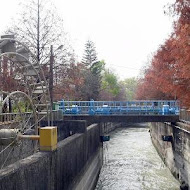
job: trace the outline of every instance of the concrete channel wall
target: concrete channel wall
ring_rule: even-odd
[[[0,169],[1,167],[4,162],[4,167],[5,167],[18,161],[34,154],[35,152],[35,145],[34,141],[26,140],[21,141],[23,142],[19,142],[19,144],[13,147],[11,146],[8,148],[6,150],[3,154],[0,155]],[[77,133],[83,133],[87,130],[86,129],[87,122],[83,120],[77,121],[79,120],[71,121],[56,120],[53,124],[55,126],[57,126],[58,134],[58,141],[60,141],[68,137]],[[41,121],[40,126],[43,127],[48,126],[48,122],[46,121]],[[35,134],[34,131],[35,130],[30,130],[25,134],[30,135]],[[0,152],[4,147],[0,145]],[[7,155],[10,151],[11,153],[11,154],[8,158]],[[6,163],[5,161],[6,159]]]
[[[13,190],[59,190],[89,190],[94,189],[102,164],[102,159],[103,155],[102,148],[102,142],[100,142],[100,134],[101,132],[100,125],[96,124],[93,124],[87,127],[85,121],[81,121],[79,125],[70,124],[69,129],[61,130],[59,138],[65,139],[59,141],[57,150],[53,152],[38,152],[24,159],[18,161],[8,166],[0,171],[0,190]]]
[[[102,134],[106,134],[106,135],[118,128],[124,126],[124,124],[123,123],[119,123],[107,122],[101,122],[100,124],[102,132]]]
[[[185,183],[190,185],[190,126],[180,122],[174,124],[168,123],[151,123],[150,132],[152,140],[152,141],[160,156],[176,178],[178,178],[180,182],[185,182]],[[168,136],[172,136],[172,140],[171,142],[163,141],[162,135]]]

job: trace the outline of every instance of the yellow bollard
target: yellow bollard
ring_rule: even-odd
[[[57,149],[57,127],[53,126],[49,127],[46,127],[40,128],[40,150],[43,151],[52,151]]]

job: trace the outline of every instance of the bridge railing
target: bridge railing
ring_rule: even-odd
[[[161,114],[159,115],[166,114],[178,114],[179,112],[179,102],[177,101],[167,100],[151,101],[98,101],[92,101],[94,100],[88,101],[67,101],[61,100],[63,101],[59,101],[59,107],[63,112],[63,114],[88,114],[92,115],[103,114]]]

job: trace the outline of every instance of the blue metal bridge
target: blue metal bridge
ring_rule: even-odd
[[[87,115],[85,114],[92,115],[113,115],[118,114],[116,115],[131,114],[144,114],[151,115],[149,114],[162,115],[178,115],[179,113],[179,103],[178,101],[168,100],[157,100],[151,101],[153,100],[147,101],[92,101],[94,100],[88,101],[67,101],[61,100],[63,101],[59,101],[59,109],[61,109],[62,110],[64,115],[70,114],[75,115]]]
[[[60,100],[59,103],[59,110],[62,110],[65,119],[87,119],[103,121],[121,121],[134,122],[132,121],[141,122],[159,122],[157,121],[164,122],[166,121],[171,122],[175,122],[179,120],[179,102],[174,100],[150,100],[142,101],[144,100],[136,101],[93,101],[95,100],[87,101],[68,101]]]

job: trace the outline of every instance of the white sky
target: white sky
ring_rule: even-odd
[[[172,19],[164,15],[164,7],[168,2],[172,2],[175,0],[93,0],[53,0],[58,10],[64,21],[64,27],[66,32],[68,32],[73,47],[77,55],[81,58],[84,52],[84,44],[89,39],[95,43],[99,60],[104,59],[108,68],[110,68],[122,79],[135,76],[138,76],[140,70],[150,56],[168,36],[171,32],[172,28]],[[0,0],[0,35],[2,32],[10,22],[12,17],[14,17],[18,9],[17,4],[18,0]]]

